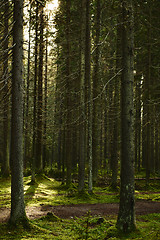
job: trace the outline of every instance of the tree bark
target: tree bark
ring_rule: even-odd
[[[23,0],[14,0],[14,11],[13,16],[14,16],[13,39],[13,46],[14,44],[13,52],[12,87],[12,112],[11,133],[11,207],[10,224],[14,224],[25,221],[26,217],[24,201],[23,178],[23,79],[23,21]]]
[[[133,11],[132,0],[127,1],[123,0],[122,3],[123,27],[122,44],[122,66],[123,70],[122,74],[121,97],[122,97],[121,102],[122,106],[121,113],[121,129],[122,133],[121,146],[121,178],[120,201],[119,210],[117,222],[117,227],[124,232],[132,231],[135,227],[135,212],[134,185],[134,150],[134,115],[133,92],[133,86],[134,78],[133,74],[134,66],[134,57],[133,46],[134,42],[133,31]]]
[[[36,5],[36,14],[35,31],[35,51],[34,56],[35,54],[34,65],[34,89],[33,106],[33,135],[32,152],[32,176],[31,180],[34,184],[35,180],[35,176],[36,162],[36,124],[37,126],[36,122],[37,116],[36,112],[37,108],[37,85],[38,67],[38,34],[38,20],[39,4],[37,0]]]
[[[9,1],[7,0],[4,7],[5,14],[4,15],[4,28],[5,26],[4,33],[4,40],[5,38],[4,47],[4,57],[3,62],[4,60],[3,69],[3,75],[4,79],[3,80],[4,84],[3,93],[3,134],[3,159],[2,170],[2,174],[4,177],[8,177],[10,172],[9,159],[9,106],[8,87],[8,64],[8,54],[9,36],[8,37],[9,32],[8,29],[9,25],[8,20],[9,22]]]
[[[92,121],[93,117],[92,115],[93,107],[92,92],[91,73],[91,52],[90,54],[91,49],[91,45],[90,28],[90,13],[90,0],[87,0],[86,3],[86,35],[85,54],[85,75],[86,93],[88,101],[88,143],[88,152],[89,164],[88,162],[89,167],[88,172],[89,170],[88,177],[88,192],[90,193],[92,192],[93,182],[93,175],[92,168],[93,164],[92,143]]]
[[[79,113],[81,117],[80,118],[80,133],[79,150],[80,154],[78,167],[79,189],[80,192],[84,190],[85,169],[85,159],[86,155],[85,146],[85,135],[86,137],[85,124],[86,119],[85,110],[85,41],[86,15],[86,6],[85,4],[86,0],[81,0],[81,32],[80,47],[81,45],[80,52],[80,113]]]
[[[43,62],[44,48],[43,36],[44,28],[44,18],[43,7],[44,9],[43,2],[40,7],[40,35],[39,54],[39,63],[38,82],[38,93],[37,112],[37,136],[36,155],[36,169],[41,172],[43,167],[42,158],[42,136],[43,118],[42,116],[43,112],[43,66],[44,60]]]
[[[24,146],[24,168],[26,168],[27,162],[27,161],[29,158],[29,128],[28,130],[29,124],[29,96],[30,80],[30,60],[31,44],[31,17],[32,19],[31,10],[32,6],[30,2],[29,15],[29,26],[28,45],[28,54],[27,71],[27,79],[26,98],[26,104],[25,121],[25,129]]]
[[[97,0],[96,3],[96,19],[95,28],[96,32],[95,41],[95,53],[94,62],[93,89],[93,183],[96,183],[98,174],[98,171],[100,159],[100,74],[99,70],[100,44],[99,45],[100,37],[100,25],[101,9],[100,0]]]
[[[71,183],[72,177],[72,149],[72,127],[71,129],[72,114],[70,110],[71,108],[71,93],[70,95],[71,87],[71,81],[70,76],[71,72],[70,50],[70,23],[71,25],[70,18],[70,14],[71,2],[72,1],[68,0],[66,2],[66,55],[66,95],[67,93],[66,100],[67,109],[66,118],[67,123],[66,132],[66,162],[67,172],[66,185],[69,187]]]
[[[45,53],[45,84],[44,101],[44,129],[43,146],[43,168],[45,168],[47,161],[47,137],[46,139],[47,135],[47,100],[48,84],[48,76],[47,78],[48,74],[48,28],[47,30],[48,25],[47,23],[46,28],[46,41],[45,48],[46,46]],[[48,19],[47,20],[48,22]]]

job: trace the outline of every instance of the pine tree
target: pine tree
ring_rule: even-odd
[[[117,227],[124,232],[132,231],[135,227],[135,212],[134,207],[135,203],[134,196],[134,165],[133,167],[134,161],[134,116],[133,93],[133,87],[134,77],[133,73],[134,67],[134,48],[133,43],[134,45],[133,26],[133,11],[132,0],[127,1],[125,0],[122,3],[123,26],[122,45],[122,66],[123,70],[122,74],[121,97],[122,97],[121,102],[122,106],[121,107],[121,132],[122,130],[121,137],[121,177],[120,200],[119,210],[117,222]]]
[[[11,132],[11,213],[9,222],[12,224],[17,224],[21,222],[26,222],[26,217],[24,201],[23,178],[23,0],[14,0],[14,11],[13,16],[14,20],[13,35],[13,46],[14,44],[13,53],[12,86],[12,111]]]

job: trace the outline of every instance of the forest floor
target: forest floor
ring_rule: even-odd
[[[64,205],[54,206],[49,205],[35,206],[30,206],[26,207],[26,212],[29,219],[37,219],[41,217],[46,216],[48,212],[50,212],[62,219],[66,219],[85,216],[87,212],[90,212],[90,215],[95,216],[102,216],[106,218],[109,217],[109,218],[113,215],[117,215],[118,213],[118,207],[119,207],[118,203],[103,203],[89,204],[85,203],[87,204]],[[144,215],[154,213],[160,213],[160,202],[154,202],[145,200],[141,200],[136,202],[136,215]],[[5,222],[9,219],[10,209],[5,207],[1,207],[3,208],[0,208],[0,222]]]
[[[136,219],[136,231],[128,235],[119,233],[116,227],[116,223],[119,205],[119,187],[115,190],[113,190],[104,178],[100,180],[99,184],[96,188],[95,186],[93,194],[88,194],[86,184],[84,192],[80,194],[77,189],[77,184],[73,183],[70,188],[66,188],[61,182],[43,175],[41,176],[37,176],[34,186],[31,182],[31,176],[24,177],[24,195],[27,215],[30,220],[31,229],[27,230],[20,227],[19,229],[9,229],[7,223],[10,214],[11,196],[10,178],[6,179],[0,178],[0,239],[13,240],[39,240],[43,239],[64,240],[90,239],[95,240],[118,239],[131,239],[138,240],[142,239],[151,240],[160,240],[160,180],[154,179],[151,181],[148,187],[145,186],[145,180],[141,179],[136,181],[135,199]]]
[[[40,218],[44,216],[49,212],[51,212],[56,216],[63,219],[72,219],[76,217],[80,217],[85,216],[88,211],[93,216],[98,216],[109,217],[113,215],[117,216],[119,205],[119,191],[115,191],[111,190],[108,186],[96,188],[93,195],[83,194],[78,195],[77,190],[74,185],[70,189],[66,191],[65,187],[61,185],[61,183],[51,178],[43,177],[37,178],[37,183],[34,185],[30,185],[30,177],[25,177],[24,180],[25,200],[26,204],[26,211],[28,218],[32,220]],[[137,183],[135,194],[136,202],[135,207],[136,211],[136,215],[144,215],[154,213],[160,213],[160,200],[159,181],[151,183],[150,189],[145,189],[143,182]],[[0,222],[6,222],[9,217],[10,211],[10,179],[4,182],[3,179],[0,179],[0,196]]]

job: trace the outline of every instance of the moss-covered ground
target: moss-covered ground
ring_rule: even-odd
[[[117,216],[103,218],[96,216],[91,216],[90,213],[86,213],[86,216],[81,218],[62,220],[51,215],[48,215],[39,219],[30,220],[30,229],[25,229],[21,227],[17,229],[12,229],[5,223],[0,223],[0,239],[31,239],[35,240],[46,239],[64,240],[85,239],[101,240],[110,239],[135,239],[139,240],[141,239],[156,240],[160,239],[160,214],[156,213],[143,216],[137,216],[137,230],[130,234],[123,234],[117,231],[115,227]],[[59,182],[51,178],[45,176],[37,177],[36,184],[32,185],[30,176],[24,178],[25,201],[27,206],[54,205],[88,203],[118,203],[119,199],[119,190],[113,191],[108,184],[103,186],[94,188],[94,194],[90,195],[86,193],[80,195],[77,192],[77,185],[74,184],[68,189]],[[160,201],[160,189],[159,180],[152,180],[149,186],[146,189],[145,180],[136,180],[136,199],[141,200]],[[0,208],[5,207],[10,207],[10,179],[4,179],[0,178]]]

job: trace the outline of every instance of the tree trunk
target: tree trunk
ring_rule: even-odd
[[[121,122],[122,137],[121,142],[121,178],[120,201],[119,210],[117,222],[117,227],[124,232],[132,231],[135,227],[135,211],[134,207],[135,203],[134,194],[134,166],[133,168],[134,160],[134,115],[133,92],[133,86],[134,78],[133,74],[134,66],[134,60],[133,45],[134,41],[133,32],[133,13],[132,0],[127,1],[123,0],[122,12],[123,18],[123,24],[122,47],[122,66],[123,70],[122,74],[121,99],[122,108]]]
[[[151,137],[151,110],[150,103],[151,105],[150,99],[150,95],[151,95],[150,91],[151,81],[151,8],[149,8],[149,17],[148,22],[149,20],[148,31],[148,41],[147,64],[146,77],[145,81],[146,93],[147,102],[146,100],[147,106],[146,104],[147,114],[146,119],[147,123],[146,130],[146,167],[146,186],[150,185],[149,184],[151,169],[151,144],[152,146]],[[151,5],[148,2],[149,6]],[[153,109],[152,110],[153,112]],[[153,158],[154,160],[154,157]]]
[[[26,217],[24,201],[23,178],[23,79],[23,37],[23,0],[14,0],[14,12],[13,41],[14,48],[13,49],[13,53],[12,86],[12,111],[11,134],[11,207],[10,224],[17,224],[26,220]]]
[[[44,129],[43,146],[43,168],[45,168],[47,161],[47,155],[46,157],[47,151],[47,140],[46,142],[47,138],[46,139],[47,135],[47,97],[48,85],[47,87],[48,80],[47,76],[48,70],[48,30],[46,27],[46,44],[45,48],[46,46],[45,53],[45,85],[44,102]]]
[[[44,6],[42,4],[40,7],[40,35],[39,54],[39,63],[38,82],[38,93],[37,112],[37,136],[36,161],[36,166],[37,170],[41,172],[43,167],[42,164],[42,132],[43,122],[42,118],[43,108],[43,64],[44,46],[43,38],[44,22],[44,15],[43,10]]]
[[[4,40],[5,38],[4,47],[4,54],[3,75],[4,79],[3,80],[4,84],[3,91],[3,131],[3,159],[2,170],[2,174],[4,177],[8,177],[9,175],[10,166],[9,165],[9,106],[8,87],[8,52],[9,38],[8,34],[9,34],[8,28],[9,14],[9,1],[7,0],[6,1],[4,8],[5,13],[4,18],[4,27],[5,25],[4,34]]]
[[[82,0],[81,3],[81,38],[80,47],[81,45],[80,52],[80,96],[80,117],[81,115],[79,122],[80,120],[80,130],[79,135],[80,133],[79,148],[79,152],[80,152],[78,173],[79,183],[79,190],[80,192],[84,190],[85,169],[85,159],[86,155],[85,146],[85,134],[86,136],[85,125],[86,118],[85,111],[85,67],[85,41],[86,15],[86,6],[85,4],[86,0]]]
[[[118,74],[114,81],[114,90],[115,92],[113,100],[113,104],[114,112],[113,117],[114,115],[113,124],[113,136],[111,152],[111,168],[112,172],[111,181],[111,186],[116,189],[117,185],[118,166],[118,152],[119,130],[120,123],[119,121],[118,114],[120,110],[120,75]],[[121,54],[122,56],[121,49],[121,26],[117,26],[117,35],[116,54],[116,73],[118,73],[121,69]],[[117,21],[120,22],[121,20],[121,19],[118,15]]]
[[[24,146],[24,168],[26,168],[28,157],[29,159],[29,133],[28,135],[29,131],[28,127],[29,125],[29,95],[30,79],[30,59],[31,43],[31,19],[32,17],[31,12],[31,8],[32,6],[30,2],[29,17],[29,34],[28,39],[29,37],[28,42],[28,61],[27,66],[28,64],[27,69],[27,83],[26,96],[27,94],[26,99],[26,105],[25,122],[25,129]]]
[[[91,73],[91,57],[90,53],[91,49],[90,27],[90,0],[87,0],[86,3],[86,37],[85,56],[85,80],[86,86],[88,91],[86,92],[88,101],[88,150],[89,166],[88,185],[88,192],[91,193],[92,191],[93,180],[92,163],[93,158],[92,155],[92,114],[93,107],[92,92]]]
[[[100,19],[101,11],[100,0],[97,0],[96,3],[96,19],[95,28],[96,32],[95,41],[95,49],[94,65],[93,82],[93,183],[96,183],[98,174],[98,171],[100,159],[100,113],[100,80],[99,65],[100,47],[100,43],[99,45],[100,37]]]
[[[69,187],[71,183],[72,177],[72,149],[72,136],[71,121],[72,117],[71,116],[72,114],[70,110],[71,110],[71,81],[70,76],[71,72],[70,65],[71,64],[70,59],[70,19],[70,15],[71,1],[69,0],[67,1],[66,2],[66,95],[67,93],[66,100],[67,111],[66,118],[67,123],[66,132],[66,162],[67,172],[66,185]]]
[[[35,31],[35,51],[34,56],[35,54],[34,65],[34,97],[33,102],[34,100],[33,107],[33,135],[32,152],[32,178],[31,180],[34,184],[35,180],[35,176],[36,160],[36,120],[37,114],[36,116],[37,102],[37,85],[38,67],[38,20],[39,4],[40,3],[36,2],[36,14]]]

